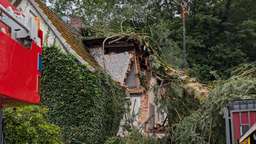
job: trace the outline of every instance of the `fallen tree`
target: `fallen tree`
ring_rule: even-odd
[[[123,38],[137,40],[140,45],[147,49],[151,55],[151,64],[153,69],[153,73],[157,75],[162,79],[178,79],[181,83],[180,82],[181,85],[187,93],[197,99],[202,100],[206,97],[207,97],[209,93],[209,89],[207,85],[205,84],[200,83],[197,79],[189,76],[185,71],[176,69],[171,66],[165,62],[159,53],[159,46],[153,39],[153,38],[145,34],[141,33],[136,33],[133,32],[129,33],[109,33],[109,34],[104,41],[102,45],[104,46],[107,40],[111,39],[111,43],[112,42],[119,40]]]
[[[171,133],[171,138],[174,143],[184,144],[188,143],[195,144],[209,144],[207,143],[216,144],[225,143],[225,126],[223,116],[224,107],[230,102],[234,100],[251,99],[256,99],[256,69],[255,65],[245,65],[234,71],[234,76],[228,80],[220,82],[217,85],[210,93],[208,98],[204,101],[198,110],[193,111],[190,115],[185,117],[178,123],[173,127],[173,131]]]

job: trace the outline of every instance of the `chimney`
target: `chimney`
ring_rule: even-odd
[[[75,28],[76,30],[81,31],[81,29],[83,29],[85,27],[83,23],[81,18],[77,16],[71,16],[70,19],[70,23],[71,27]]]

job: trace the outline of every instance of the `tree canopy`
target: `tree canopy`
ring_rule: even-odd
[[[255,61],[256,47],[254,41],[256,38],[256,7],[253,0],[220,0],[216,1],[212,0],[190,0],[189,9],[189,14],[186,22],[187,34],[187,59],[189,66],[189,72],[205,83],[206,82],[219,79],[228,78],[233,67],[245,62],[250,62]],[[85,36],[93,36],[108,35],[114,33],[136,32],[145,34],[151,37],[155,42],[154,46],[159,50],[159,53],[165,61],[177,68],[181,67],[182,61],[182,23],[180,15],[180,0],[152,0],[148,1],[144,0],[134,0],[130,1],[126,0],[98,0],[94,1],[80,0],[54,0],[51,7],[56,10],[60,15],[69,17],[74,16],[80,16],[86,25],[86,31]]]

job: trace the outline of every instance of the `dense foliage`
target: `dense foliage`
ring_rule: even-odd
[[[6,108],[4,111],[4,134],[6,143],[11,144],[25,144],[29,143],[34,144],[61,144],[62,142],[60,134],[60,128],[55,125],[48,123],[47,116],[47,109],[39,106],[20,106],[22,107],[12,108]]]
[[[172,134],[172,139],[175,143],[184,144],[188,143],[195,144],[209,144],[207,143],[216,144],[225,143],[225,125],[223,117],[224,107],[230,102],[234,100],[251,99],[256,99],[256,69],[255,65],[249,65],[251,66],[246,65],[235,71],[236,75],[230,79],[226,81],[220,83],[214,88],[210,94],[208,99],[203,103],[199,109],[193,112],[188,116],[183,119],[176,125]]]
[[[179,80],[171,79],[170,77],[171,80],[164,88],[166,92],[165,93],[162,97],[157,97],[157,101],[161,106],[160,108],[167,112],[168,122],[170,127],[171,127],[180,121],[186,116],[188,115],[195,110],[199,108],[199,102],[194,96],[187,93],[182,86],[181,82],[177,81]]]
[[[100,72],[91,73],[86,67],[80,64],[70,55],[65,55],[57,47],[45,47],[43,54],[43,61],[44,67],[41,86],[42,103],[50,108],[48,113],[50,121],[62,128],[62,133],[65,143],[87,143],[100,144],[104,142],[107,137],[114,136],[119,128],[119,124],[124,112],[125,98],[124,90],[110,79],[110,77]]]
[[[256,47],[255,43],[256,35],[256,6],[254,0],[224,0],[220,1],[208,0],[190,0],[189,6],[190,8],[189,15],[186,22],[187,34],[187,59],[189,66],[189,71],[203,82],[207,82],[212,80],[225,79],[230,76],[231,68],[245,62],[250,62],[255,61]],[[144,33],[151,37],[153,41],[152,45],[159,50],[159,54],[170,64],[176,67],[181,67],[183,63],[182,54],[182,26],[180,14],[180,4],[181,0],[142,0],[138,1],[116,0],[99,0],[91,2],[84,0],[52,0],[52,7],[62,16],[71,16],[76,15],[81,16],[86,24],[86,36],[99,35],[107,35],[115,33],[132,32]]]

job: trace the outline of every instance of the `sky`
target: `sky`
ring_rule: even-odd
[[[51,5],[50,0],[46,0],[46,5],[49,6]]]

